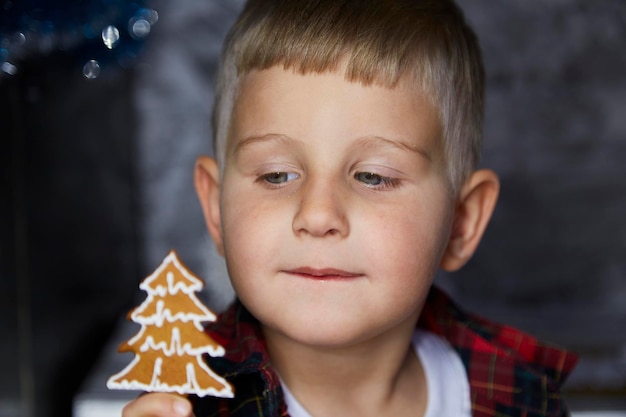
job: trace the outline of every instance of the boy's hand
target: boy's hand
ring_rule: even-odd
[[[122,412],[122,417],[193,417],[192,408],[191,403],[185,398],[177,395],[164,393],[151,393],[141,396],[126,405]]]

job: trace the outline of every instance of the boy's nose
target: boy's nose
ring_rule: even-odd
[[[301,192],[298,209],[293,220],[293,230],[296,235],[308,235],[316,237],[333,236],[344,237],[348,235],[349,231],[349,223],[346,215],[345,198],[342,191],[339,186],[328,181],[317,181],[306,184],[300,191]]]

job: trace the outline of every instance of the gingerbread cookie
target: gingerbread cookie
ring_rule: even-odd
[[[230,398],[234,396],[232,386],[223,378],[215,374],[208,366],[201,356],[205,353],[215,357],[224,355],[224,349],[203,330],[202,322],[215,321],[217,316],[201,303],[194,293],[202,290],[203,282],[189,271],[179,260],[175,251],[171,251],[156,270],[141,282],[140,288],[148,293],[146,300],[139,306],[129,313],[128,319],[141,325],[140,331],[132,338],[119,346],[119,352],[133,352],[135,356],[134,360],[120,372],[110,377],[106,384],[109,389],[118,389],[169,392],[202,396],[207,395]]]

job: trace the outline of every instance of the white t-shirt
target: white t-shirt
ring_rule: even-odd
[[[416,353],[421,362],[425,372],[427,387],[427,407],[424,417],[471,417],[471,408],[470,391],[467,374],[460,358],[448,342],[436,335],[422,330],[416,330],[413,336],[412,343]],[[283,382],[282,385],[285,400],[291,417],[312,417],[309,413],[296,399]]]

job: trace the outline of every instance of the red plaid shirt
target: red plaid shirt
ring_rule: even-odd
[[[470,386],[473,417],[562,417],[568,414],[560,393],[560,386],[577,361],[575,356],[565,351],[542,343],[536,339],[508,326],[498,325],[462,311],[440,290],[432,288],[417,326],[445,338],[459,354],[466,368]],[[235,399],[221,399],[209,397],[194,399],[195,416],[200,417],[263,417],[288,416],[279,379],[270,363],[259,323],[238,301],[208,329],[211,336],[227,350],[223,358],[207,358],[211,368],[231,382],[235,388]]]

